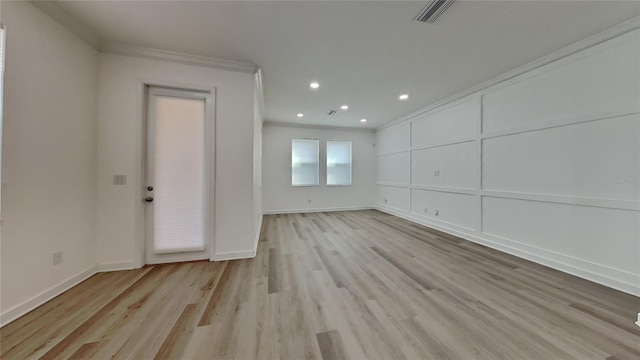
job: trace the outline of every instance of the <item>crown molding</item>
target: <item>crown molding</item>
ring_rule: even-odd
[[[215,68],[225,70],[254,74],[260,69],[256,64],[244,62],[240,62],[220,59],[171,51],[138,46],[112,42],[107,42],[101,47],[101,51],[105,53],[130,56],[158,60],[167,61],[177,63]]]
[[[48,16],[82,40],[99,52],[102,42],[101,37],[91,28],[71,15],[56,1],[46,1],[28,0],[29,3]]]
[[[612,39],[640,28],[640,17],[634,17],[634,18],[612,27],[592,36],[572,44],[503,74],[439,101],[426,106],[420,109],[395,120],[389,122],[375,129],[379,131],[396,125],[426,113],[439,107],[487,89],[498,84],[512,79],[516,77],[572,55],[605,42]]]
[[[214,58],[171,51],[105,41],[89,26],[78,20],[56,1],[46,1],[28,0],[28,2],[85,42],[98,51],[103,53],[107,53],[159,60],[190,65],[202,66],[225,70],[254,74],[258,72],[259,68],[256,64]]]
[[[375,132],[375,129],[369,128],[359,128],[349,127],[329,126],[308,124],[303,124],[283,122],[273,121],[265,121],[264,126],[286,127],[293,128],[303,128],[323,130],[349,131],[356,132],[364,132],[371,133]]]

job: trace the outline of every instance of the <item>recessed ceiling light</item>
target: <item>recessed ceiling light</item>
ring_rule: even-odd
[[[364,123],[368,120],[366,119],[364,119],[364,118],[359,121]]]
[[[320,86],[318,82],[311,82],[310,85],[311,88],[316,89],[320,87],[318,86]]]
[[[399,99],[402,100],[406,100],[410,97],[409,96],[408,94],[403,94],[399,96]]]
[[[342,105],[340,108],[343,110],[348,110],[349,106],[348,108],[348,105]]]
[[[304,116],[302,113],[298,113],[297,116],[298,117],[300,118]]]

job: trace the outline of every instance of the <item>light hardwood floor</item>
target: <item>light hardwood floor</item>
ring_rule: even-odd
[[[223,262],[197,262],[146,267],[138,270],[98,274],[0,330],[2,359],[44,358],[103,359],[109,358],[158,359],[563,359],[640,359],[640,329],[632,323],[640,307],[640,299],[488,248],[372,210],[366,211],[265,216],[256,259]]]

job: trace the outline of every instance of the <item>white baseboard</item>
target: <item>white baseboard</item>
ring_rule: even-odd
[[[477,233],[471,234],[461,228],[459,229],[422,219],[405,212],[378,204],[375,208],[380,211],[465,239],[518,257],[523,258],[578,277],[618,290],[640,297],[640,275],[609,267],[572,257],[552,251],[531,246],[506,239],[483,233]]]
[[[262,225],[262,220],[263,216],[261,215],[258,228],[254,237],[254,241],[253,250],[228,252],[215,254],[211,260],[212,261],[221,261],[242,259],[246,259],[255,258],[257,253],[257,249],[259,242]]]
[[[96,267],[96,273],[107,272],[118,271],[127,270],[131,270],[136,268],[135,264],[132,262],[125,262],[121,263],[117,263],[99,264]]]
[[[254,242],[253,250],[254,254],[257,254],[257,250],[260,238],[262,226],[263,224],[263,214],[261,214],[260,217],[260,219],[258,223],[258,227],[255,235]]]
[[[17,319],[68,290],[97,273],[114,271],[129,270],[136,268],[133,262],[125,262],[121,263],[99,264],[76,275],[42,292],[28,300],[20,304],[13,307],[0,315],[0,327],[7,325]]]
[[[274,210],[267,210],[263,212],[266,215],[280,214],[301,213],[326,212],[345,211],[368,210],[373,209],[373,206],[359,206],[355,207],[341,207],[323,208],[301,209],[296,209]]]
[[[48,289],[40,293],[28,300],[11,308],[0,315],[0,327],[4,326],[10,323],[52,299],[92,276],[96,273],[96,267],[94,266]]]
[[[211,260],[214,261],[224,261],[228,260],[247,259],[254,258],[256,255],[256,249],[253,250],[243,251],[227,252],[223,253],[215,254],[213,259]]]

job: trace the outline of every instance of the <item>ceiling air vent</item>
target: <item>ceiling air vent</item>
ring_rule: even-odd
[[[433,0],[426,5],[420,12],[415,19],[417,21],[433,24],[456,0]]]

